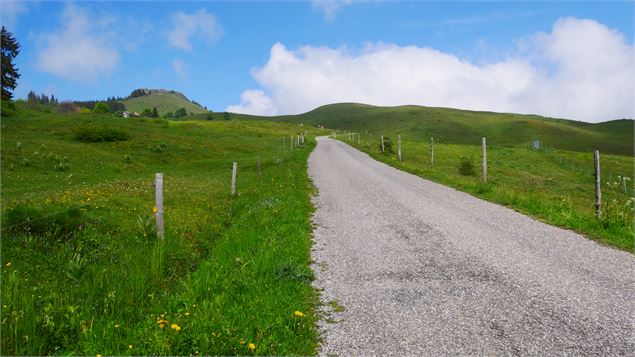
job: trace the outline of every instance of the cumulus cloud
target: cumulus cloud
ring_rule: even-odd
[[[190,51],[194,48],[191,43],[191,38],[195,36],[200,36],[209,43],[217,41],[223,33],[223,29],[220,23],[218,23],[213,14],[209,13],[205,9],[200,9],[194,13],[188,14],[179,12],[174,14],[173,19],[173,27],[168,35],[168,39],[172,47]]]
[[[255,96],[252,90],[243,92],[240,105],[231,106],[232,111],[259,114],[261,107],[252,103],[266,103],[268,113],[291,114],[304,112],[325,104],[337,102],[358,102],[379,105],[397,105],[410,104],[508,112],[533,113],[595,122],[611,119],[633,117],[633,99],[635,71],[633,59],[633,46],[626,42],[623,35],[595,21],[571,18],[557,20],[550,33],[540,33],[527,37],[516,55],[493,63],[477,64],[431,48],[378,43],[368,45],[360,51],[351,51],[346,48],[334,48],[306,46],[293,52],[278,42],[271,48],[269,60],[265,65],[252,71],[252,75],[263,88]]]
[[[257,115],[264,115],[269,116],[276,115],[277,112],[273,102],[262,90],[246,90],[241,95],[241,105],[227,106],[226,111],[240,113],[247,113]]]
[[[80,81],[94,81],[100,77],[110,74],[116,67],[120,58],[119,51],[111,44],[113,35],[102,30],[112,21],[108,19],[91,19],[86,12],[70,3],[65,6],[61,19],[63,27],[57,32],[41,35],[40,40],[43,45],[36,58],[37,69],[71,80]]]

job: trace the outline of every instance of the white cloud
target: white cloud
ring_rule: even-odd
[[[186,63],[178,59],[174,59],[172,63],[172,67],[175,73],[179,79],[184,80],[188,79],[189,77],[189,71],[188,67]]]
[[[633,118],[633,99],[635,71],[633,59],[633,46],[625,42],[624,36],[595,21],[565,18],[555,23],[550,33],[541,33],[525,38],[525,47],[514,56],[489,64],[477,64],[434,49],[414,46],[403,47],[392,44],[370,44],[356,54],[344,48],[313,47],[308,45],[292,52],[279,42],[272,47],[269,60],[265,65],[252,71],[254,77],[264,90],[255,95],[252,90],[243,92],[241,105],[230,107],[237,112],[260,114],[262,106],[253,103],[266,103],[267,111],[280,114],[291,114],[304,112],[325,104],[337,102],[358,102],[379,105],[396,105],[411,104],[509,112],[534,113],[548,116],[569,118],[594,122],[625,117]]]
[[[103,30],[110,23],[112,19],[91,19],[86,12],[69,2],[63,11],[61,22],[64,27],[57,32],[43,35],[39,39],[44,45],[37,56],[37,69],[71,80],[80,81],[94,81],[100,77],[108,75],[113,72],[119,61],[120,57],[118,50],[111,44],[113,35]]]
[[[28,12],[28,3],[23,1],[5,0],[0,1],[0,7],[1,23],[10,31],[14,31],[14,28],[17,24],[17,18],[22,14]]]
[[[224,111],[238,113],[248,113],[256,115],[262,115],[271,116],[277,114],[275,106],[269,97],[261,90],[245,90],[241,95],[241,104],[239,105],[228,106]]]
[[[191,14],[181,13],[181,12],[174,14],[173,21],[173,27],[168,36],[168,40],[173,47],[190,51],[193,49],[191,42],[191,38],[196,35],[200,36],[209,43],[217,41],[223,33],[223,29],[220,23],[218,23],[213,14],[209,13],[205,9],[201,9]]]
[[[337,12],[344,6],[352,4],[354,0],[311,0],[312,7],[315,9],[324,13],[324,16],[327,21],[333,21]]]

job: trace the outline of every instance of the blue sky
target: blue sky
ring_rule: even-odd
[[[334,101],[357,101],[381,105],[413,104],[534,113],[592,121],[634,116],[632,99],[618,93],[634,88],[622,78],[633,78],[633,2],[443,2],[317,1],[299,2],[184,2],[180,1],[24,2],[2,1],[2,21],[23,45],[17,63],[22,75],[15,96],[24,98],[29,90],[51,94],[61,99],[95,99],[125,95],[140,87],[175,89],[215,111],[228,110],[270,115],[302,112]],[[614,94],[608,102],[596,96]],[[604,55],[619,58],[607,64]],[[599,103],[607,103],[610,108],[599,108]]]

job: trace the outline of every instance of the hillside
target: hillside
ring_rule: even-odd
[[[351,103],[340,103],[320,107],[304,114],[266,118],[272,120],[278,120],[315,125],[323,125],[329,128],[365,132],[383,133],[389,135],[401,134],[402,138],[414,140],[422,140],[431,136],[444,143],[463,144],[479,144],[481,136],[487,136],[489,142],[498,145],[519,146],[534,139],[541,139],[544,144],[562,149],[581,151],[589,151],[597,147],[601,152],[632,156],[634,145],[634,120],[618,120],[595,124],[562,119],[547,118],[536,115],[528,115],[460,110],[456,109],[415,106],[382,107]]]
[[[156,106],[160,116],[169,112],[173,113],[180,108],[185,108],[188,114],[191,113],[195,114],[208,112],[207,110],[198,104],[191,101],[183,94],[175,91],[162,90],[158,89],[140,89],[133,91],[128,98],[122,101],[128,111],[137,112],[141,113],[146,108],[151,109]]]

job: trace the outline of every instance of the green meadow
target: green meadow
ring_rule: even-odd
[[[19,107],[17,114],[2,118],[2,354],[6,355],[312,355],[317,349],[316,316],[317,294],[310,284],[313,277],[310,267],[312,187],[307,176],[306,161],[316,142],[309,137],[304,146],[289,149],[288,137],[301,131],[296,124],[237,120],[183,121],[137,118],[125,119],[107,114],[77,114],[61,115]],[[154,229],[154,174],[164,172],[165,241],[157,240]],[[237,195],[230,196],[231,165],[238,162]],[[282,152],[282,136],[287,138],[286,151]],[[257,159],[263,164],[258,175]]]
[[[589,152],[559,150],[547,152],[516,146],[502,145],[488,137],[487,163],[488,183],[482,183],[482,147],[479,140],[477,145],[472,145],[438,142],[434,143],[434,162],[431,166],[429,137],[415,136],[411,133],[402,135],[402,161],[398,160],[397,135],[385,135],[390,142],[393,150],[382,153],[380,134],[362,133],[357,140],[350,140],[348,135],[340,133],[336,138],[347,142],[378,160],[405,171],[466,192],[478,197],[507,206],[522,213],[527,214],[547,223],[579,232],[601,243],[630,251],[634,249],[633,182],[634,161],[632,156],[601,154],[602,217],[598,219],[595,215],[595,179],[592,172],[593,154]],[[627,176],[625,193],[619,176]]]

